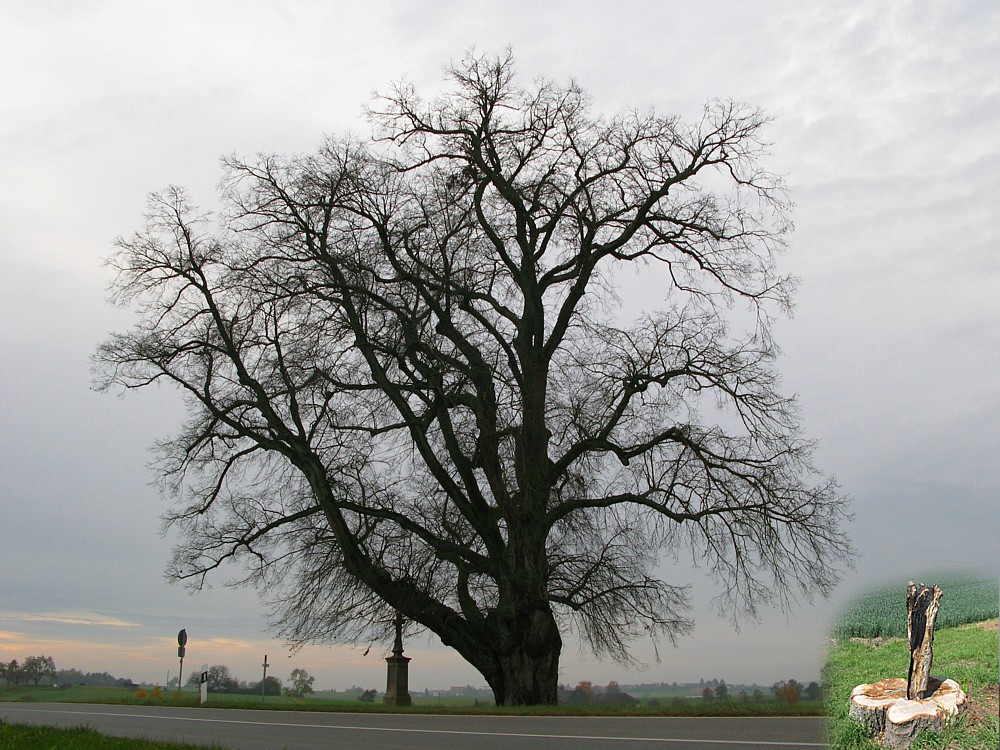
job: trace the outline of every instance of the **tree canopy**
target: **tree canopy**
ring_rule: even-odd
[[[36,656],[32,655],[25,658],[22,664],[15,659],[8,662],[0,662],[0,676],[10,685],[18,686],[22,682],[30,682],[37,686],[43,679],[47,678],[54,683],[56,678],[56,669],[53,657],[41,655]]]
[[[285,688],[286,694],[298,697],[314,692],[313,685],[315,681],[315,676],[309,675],[306,670],[299,668],[293,669],[289,678],[289,687]]]
[[[675,639],[691,629],[685,583],[666,579],[662,562],[690,553],[720,582],[722,606],[735,615],[788,599],[795,591],[827,593],[850,550],[842,530],[845,500],[811,462],[811,443],[800,435],[794,399],[780,395],[771,324],[789,308],[793,282],[775,266],[790,226],[782,182],[763,168],[762,113],[730,102],[710,102],[697,122],[635,112],[598,116],[579,85],[519,84],[512,58],[469,56],[448,70],[449,89],[429,102],[403,82],[371,105],[372,137],[331,137],[313,154],[226,159],[222,215],[205,216],[178,187],[151,196],[145,229],[120,241],[112,259],[114,300],[138,309],[136,327],[111,337],[95,355],[101,386],[131,389],[166,381],[185,393],[189,416],[175,436],[159,445],[156,466],[164,491],[176,501],[165,522],[182,535],[168,572],[197,586],[229,560],[243,565],[237,583],[254,583],[268,592],[277,631],[296,642],[390,639],[395,610],[454,648],[486,677],[500,704],[555,702],[562,635],[571,630],[596,653],[627,662],[635,638]],[[657,278],[660,298],[636,320],[623,315],[617,294],[632,268]]]

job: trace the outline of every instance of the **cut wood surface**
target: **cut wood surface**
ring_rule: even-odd
[[[926,729],[940,731],[946,723],[967,708],[967,697],[958,684],[952,680],[929,677],[927,681],[926,697],[918,700],[907,700],[908,681],[901,678],[890,678],[871,684],[858,685],[851,693],[850,717],[865,727],[870,735],[878,738],[885,746],[896,750],[908,747],[919,731]]]

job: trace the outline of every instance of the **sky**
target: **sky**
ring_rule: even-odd
[[[127,328],[132,314],[107,303],[108,272],[101,265],[115,238],[140,228],[147,193],[180,184],[204,207],[212,208],[225,154],[308,153],[328,134],[367,131],[362,108],[374,92],[403,77],[429,95],[442,86],[444,66],[472,47],[489,54],[512,48],[522,77],[579,81],[603,113],[631,107],[695,119],[707,99],[726,98],[759,106],[770,116],[768,169],[786,176],[797,226],[780,267],[801,279],[794,315],[776,326],[784,391],[798,394],[805,434],[817,441],[816,463],[839,480],[855,516],[849,528],[859,558],[832,597],[734,627],[710,609],[715,586],[700,569],[663,569],[671,582],[693,585],[695,633],[674,646],[636,644],[644,670],[598,661],[567,642],[559,681],[681,682],[720,677],[731,683],[818,679],[831,620],[847,600],[871,585],[963,571],[996,578],[1000,567],[1000,226],[1000,3],[814,0],[682,2],[343,2],[14,0],[0,4],[0,661],[51,654],[58,665],[160,683],[177,674],[176,632],[184,626],[190,635],[185,670],[226,663],[240,679],[258,679],[264,653],[279,678],[299,666],[317,677],[316,687],[383,686],[387,645],[312,645],[294,653],[267,633],[267,616],[256,591],[226,588],[224,574],[197,595],[166,581],[163,574],[175,538],[161,536],[160,517],[168,506],[151,485],[148,447],[173,433],[183,413],[178,396],[166,388],[118,398],[93,391],[89,357],[110,332]],[[486,682],[429,635],[407,642],[411,690]],[[656,288],[629,279],[632,300],[655,306]]]

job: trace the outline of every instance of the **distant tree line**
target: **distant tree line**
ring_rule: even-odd
[[[239,680],[226,665],[213,665],[208,668],[207,673],[208,692],[238,694],[261,695],[261,681],[253,682]],[[283,683],[278,677],[268,676],[263,681],[263,694],[275,696],[282,694]],[[195,672],[188,677],[187,686],[199,686],[201,681],[201,672]]]
[[[55,684],[56,674],[56,668],[53,658],[49,656],[27,656],[21,664],[15,659],[8,662],[0,662],[0,675],[4,680],[7,686],[17,687],[23,684],[33,684],[37,686],[46,678]]]
[[[811,701],[819,701],[822,696],[822,687],[814,681],[805,686],[793,679],[774,683],[771,687],[772,699],[787,705],[798,703],[804,697]],[[702,692],[702,700],[706,703],[729,703],[732,699],[725,681],[720,681],[716,687],[705,687]],[[751,695],[742,690],[738,699],[743,702],[763,703],[765,699],[764,693],[758,689],[754,689]]]
[[[86,672],[73,668],[58,670],[55,682],[59,685],[76,685],[92,687],[119,687],[125,684],[133,684],[132,678],[120,678],[106,671],[100,672]]]
[[[578,683],[572,691],[560,690],[560,703],[571,705],[632,705],[640,703],[637,699],[622,690],[618,682],[612,680],[603,688],[594,686],[592,682],[584,680]]]
[[[792,679],[775,683],[769,688],[741,685],[739,692],[733,692],[724,680],[714,678],[706,681],[702,679],[697,683],[665,683],[621,686],[613,680],[605,687],[600,687],[587,680],[580,681],[574,689],[564,685],[559,686],[559,703],[565,705],[632,705],[641,703],[653,707],[662,705],[663,696],[648,697],[649,690],[664,690],[676,693],[665,698],[678,708],[698,699],[698,693],[679,695],[675,691],[701,688],[700,698],[706,704],[757,703],[776,702],[789,705],[805,700],[818,701],[822,696],[822,686],[814,680],[806,685]]]
[[[239,680],[226,665],[213,665],[207,669],[207,682],[209,692],[221,693],[261,695],[261,681],[251,682]],[[292,670],[287,687],[278,677],[268,676],[263,680],[263,695],[282,695],[302,697],[306,694],[314,692],[313,685],[315,678],[303,669],[296,668]],[[188,677],[187,686],[199,686],[201,681],[201,672],[195,672]]]
[[[15,659],[8,662],[0,662],[0,677],[8,687],[18,687],[24,685],[38,686],[44,683],[56,686],[64,686],[75,685],[93,687],[119,687],[125,684],[132,684],[131,679],[117,677],[107,672],[84,672],[75,668],[57,669],[53,657],[41,655],[27,657],[21,662]]]
[[[21,661],[14,659],[8,662],[0,662],[0,677],[6,686],[15,688],[24,685],[39,685],[46,681],[52,685],[76,685],[92,687],[108,687],[135,686],[130,678],[123,679],[106,672],[84,672],[74,668],[57,670],[53,657],[47,656],[30,656]],[[226,665],[215,665],[208,668],[208,689],[212,692],[260,695],[262,682],[248,682],[237,679]],[[282,694],[299,697],[312,692],[315,679],[305,669],[293,669],[286,687],[278,677],[268,676],[264,681],[264,694],[273,696]],[[199,686],[202,673],[194,672],[188,677],[187,686]],[[177,685],[175,677],[170,683]]]

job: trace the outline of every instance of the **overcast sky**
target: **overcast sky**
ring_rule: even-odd
[[[203,206],[212,207],[223,154],[310,151],[325,133],[367,130],[361,112],[372,91],[404,76],[430,94],[442,84],[442,67],[471,47],[494,54],[512,46],[522,76],[578,80],[605,113],[627,106],[696,118],[707,98],[729,98],[759,106],[772,116],[770,169],[788,176],[797,228],[781,267],[802,279],[795,316],[776,327],[786,391],[799,394],[805,432],[819,442],[817,464],[840,480],[857,516],[850,530],[861,558],[832,600],[745,624],[739,635],[709,609],[713,585],[699,570],[666,570],[671,582],[694,585],[696,632],[674,649],[667,644],[643,672],[592,661],[567,644],[560,681],[643,682],[723,678],[732,683],[818,678],[827,627],[842,601],[868,584],[963,570],[997,576],[1000,517],[1000,81],[1000,2],[804,2],[360,2],[132,2],[10,0],[0,10],[0,660],[51,653],[58,665],[159,681],[177,673],[175,635],[182,626],[190,633],[187,669],[224,662],[242,679],[257,679],[264,652],[282,679],[297,665],[317,676],[317,687],[384,686],[383,648],[312,646],[293,656],[269,635],[256,592],[222,587],[192,595],[162,578],[173,540],[158,535],[164,503],[150,486],[147,448],[178,426],[180,400],[167,389],[117,398],[92,392],[88,357],[108,333],[128,327],[131,315],[106,304],[107,275],[100,265],[116,237],[139,228],[147,192],[184,184]],[[454,654],[425,637],[407,645],[413,690],[485,681]],[[656,287],[644,285],[641,300],[655,306]]]

